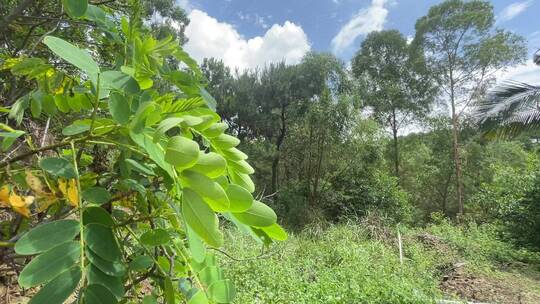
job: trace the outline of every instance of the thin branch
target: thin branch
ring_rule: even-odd
[[[35,0],[24,0],[16,7],[6,16],[0,21],[0,27],[3,31],[7,30],[7,27],[25,10],[35,2]]]
[[[266,252],[262,251],[259,255],[253,257],[243,258],[237,258],[231,255],[225,251],[218,248],[210,247],[208,247],[208,248],[216,251],[222,254],[232,260],[237,261],[235,262],[240,262],[252,260],[265,259],[279,252],[279,250],[275,250],[271,252]]]
[[[25,153],[19,155],[11,159],[3,161],[0,162],[0,168],[3,168],[10,164],[28,157],[41,152],[51,150],[62,147],[70,145],[70,141],[64,141],[62,142],[47,146],[36,149],[31,150]],[[78,142],[87,139],[85,138],[82,138],[74,140],[74,142]]]

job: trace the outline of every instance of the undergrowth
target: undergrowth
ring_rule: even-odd
[[[496,239],[494,228],[474,225],[459,227],[445,221],[420,229],[399,227],[403,239],[404,261],[400,264],[397,240],[397,228],[386,226],[382,223],[364,220],[359,222],[334,225],[326,224],[313,225],[291,236],[289,241],[269,250],[265,255],[265,259],[250,259],[261,254],[248,236],[231,238],[226,249],[231,256],[242,261],[228,260],[224,266],[227,276],[234,280],[239,293],[235,303],[393,303],[434,303],[438,300],[451,297],[438,290],[442,277],[458,265],[465,265],[469,271],[479,271],[496,275],[501,265],[519,261],[539,265],[540,254],[516,249]]]

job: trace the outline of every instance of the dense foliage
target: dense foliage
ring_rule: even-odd
[[[29,303],[61,303],[72,296],[85,303],[156,302],[174,303],[179,300],[191,303],[232,302],[235,294],[234,284],[223,276],[212,250],[222,246],[224,240],[218,221],[228,220],[267,246],[274,240],[285,240],[288,234],[277,224],[275,211],[253,197],[255,186],[250,176],[253,172],[245,154],[236,147],[241,141],[225,132],[227,126],[215,112],[216,102],[204,88],[201,73],[197,65],[172,37],[156,40],[135,12],[130,18],[115,15],[83,1],[67,1],[63,6],[71,17],[99,24],[98,30],[110,35],[112,63],[101,57],[99,65],[89,52],[57,37],[45,35],[42,42],[56,56],[49,60],[25,56],[3,59],[2,69],[27,82],[29,91],[8,108],[3,106],[10,124],[2,124],[2,150],[10,152],[0,163],[1,170],[0,205],[13,211],[3,223],[2,239],[11,239],[2,246],[13,246],[17,258],[2,255],[3,261],[24,266],[18,277],[19,285],[24,288],[42,286]],[[45,122],[45,128],[37,134],[27,125],[28,121],[38,124]],[[28,264],[19,258],[26,256],[35,256]],[[26,227],[37,225],[25,233]]]

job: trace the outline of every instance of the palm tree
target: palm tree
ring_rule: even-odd
[[[489,93],[487,98],[480,101],[476,108],[476,112],[481,129],[485,131],[486,135],[493,135],[512,136],[529,129],[540,129],[540,86],[532,85],[526,83],[515,81],[507,81],[497,87]],[[534,63],[540,66],[540,50],[536,52],[533,58]]]

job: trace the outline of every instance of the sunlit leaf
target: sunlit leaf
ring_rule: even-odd
[[[192,166],[196,163],[199,156],[199,147],[197,143],[185,137],[181,136],[175,136],[169,139],[166,149],[165,156],[165,160],[169,163],[178,168],[188,168]]]
[[[288,236],[286,232],[279,224],[275,223],[270,226],[260,228],[267,234],[267,235],[273,239],[281,241],[287,240]]]
[[[46,36],[43,41],[54,53],[71,64],[80,69],[84,72],[91,76],[96,75],[100,72],[99,68],[97,64],[87,51],[81,49],[62,39],[56,37],[50,36]],[[76,1],[84,1],[82,0],[73,0]]]
[[[218,219],[216,215],[197,193],[188,188],[184,188],[182,196],[182,212],[187,223],[193,230],[196,233],[206,242],[210,245],[216,247],[220,247],[223,241],[223,237],[218,229]]]
[[[257,227],[263,227],[270,226],[276,223],[277,217],[274,211],[269,207],[263,203],[258,201],[254,201],[250,209],[244,212],[240,213],[233,213],[234,216],[241,222],[247,225]]]
[[[228,303],[232,302],[236,294],[236,291],[233,283],[229,280],[221,280],[211,284],[208,288],[208,292],[211,298],[212,299],[219,303]]]

